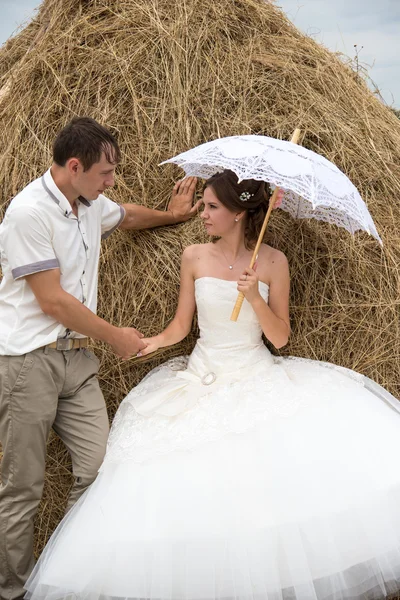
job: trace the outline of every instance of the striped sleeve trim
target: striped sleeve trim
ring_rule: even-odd
[[[15,280],[22,277],[39,272],[59,268],[59,260],[55,259],[48,260],[32,263],[18,267],[12,270],[12,275]]]
[[[104,240],[108,238],[120,225],[124,219],[126,213],[125,209],[121,206],[120,207],[120,218],[117,224],[111,229],[107,231],[102,234],[101,239]]]

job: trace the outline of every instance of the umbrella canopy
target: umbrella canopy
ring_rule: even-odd
[[[187,176],[195,176],[207,179],[217,172],[227,169],[233,170],[240,180],[251,179],[265,181],[284,189],[285,193],[281,206],[295,218],[315,218],[344,228],[353,234],[358,230],[364,230],[382,243],[370,214],[358,191],[349,178],[332,163],[322,156],[294,143],[260,135],[244,135],[221,138],[200,145],[161,163],[174,163],[183,168]]]

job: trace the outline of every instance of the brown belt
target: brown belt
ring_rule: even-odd
[[[46,346],[46,348],[59,350],[60,351],[68,351],[70,350],[84,348],[88,346],[88,338],[72,338],[68,339],[64,338],[59,338],[57,341]]]

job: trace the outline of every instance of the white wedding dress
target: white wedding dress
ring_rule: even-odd
[[[260,326],[250,305],[246,301],[236,324],[229,319],[237,294],[235,282],[202,276],[195,285],[201,335],[190,358],[174,359],[153,370],[123,401],[113,423],[107,454],[97,479],[57,528],[27,584],[27,598],[53,600],[330,600],[361,598],[382,598],[400,587],[400,479],[399,456],[400,418],[398,401],[376,383],[350,370],[315,361],[292,358],[274,358],[262,342]],[[260,291],[267,300],[268,285],[260,283]]]

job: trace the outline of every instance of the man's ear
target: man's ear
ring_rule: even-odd
[[[65,165],[67,169],[71,175],[76,175],[79,171],[82,165],[81,164],[78,158],[70,158],[66,163],[66,165]]]

